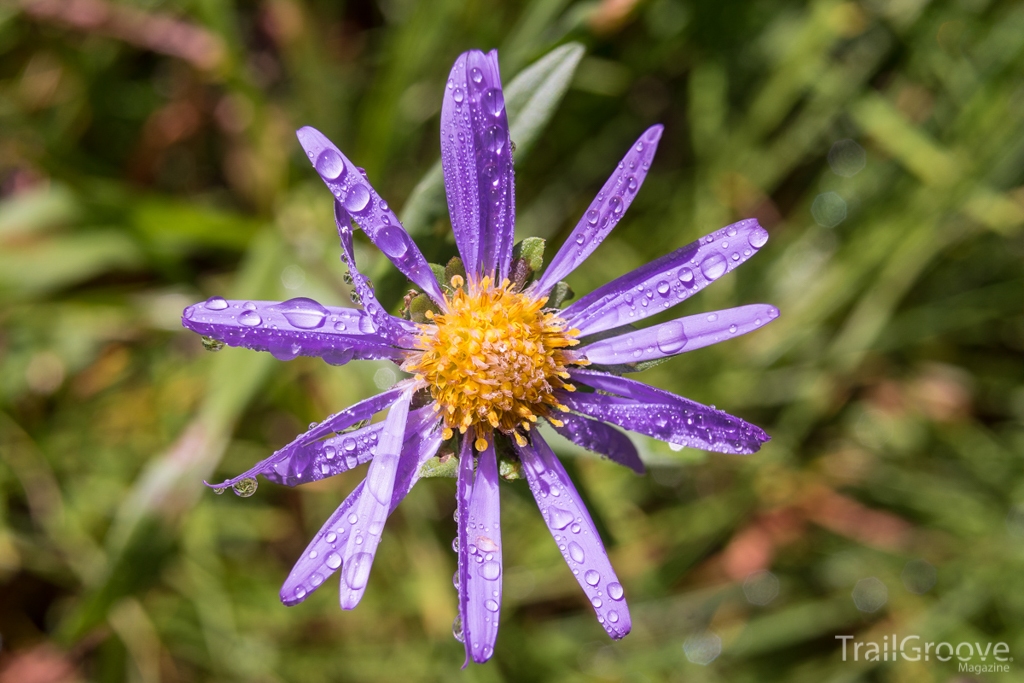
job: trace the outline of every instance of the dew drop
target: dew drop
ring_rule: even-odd
[[[456,86],[453,93],[453,99],[456,104],[461,104],[465,98],[464,93],[462,89]]]
[[[574,541],[573,541],[568,544],[568,551],[572,560],[577,563],[582,563],[585,559],[585,555],[581,546]]]
[[[600,581],[600,576],[598,572],[592,569],[585,572],[584,578],[587,584],[591,586],[597,586]]]
[[[488,611],[493,612],[498,612],[499,606],[497,602],[493,599],[489,599],[485,601],[485,606]]]
[[[328,148],[323,150],[315,163],[315,166],[320,175],[329,180],[335,180],[342,176],[345,170],[344,161],[339,152],[332,148]]]
[[[659,350],[666,354],[672,354],[677,353],[686,345],[688,340],[685,334],[683,323],[679,321],[671,321],[658,327],[656,335],[656,343]]]
[[[663,296],[668,294],[670,290],[670,287],[667,281],[660,281],[657,285],[657,292]]]
[[[288,323],[297,328],[304,329],[316,329],[323,326],[328,312],[321,304],[311,299],[303,297],[297,297],[273,306],[273,310],[281,311]]]
[[[603,605],[603,601],[598,597],[593,597],[591,600],[592,605],[596,608],[598,608],[602,606]]]
[[[619,618],[618,613],[613,610],[608,612],[607,617],[610,622],[614,624],[618,622]]]
[[[580,524],[576,523],[572,524],[570,528],[572,532],[572,533],[576,534],[580,533],[581,529],[581,528]]]
[[[368,205],[370,201],[370,194],[367,188],[361,184],[355,184],[349,191],[344,200],[343,205],[347,211],[357,213],[363,211]]]
[[[700,266],[701,271],[708,280],[715,280],[722,276],[726,271],[727,267],[726,259],[720,253],[714,252],[705,257]]]
[[[353,525],[357,523],[358,519],[358,515],[354,512],[349,514],[347,518],[349,523]]]
[[[691,286],[694,281],[694,277],[693,273],[691,269],[686,267],[682,267],[678,272],[678,278],[680,282],[687,286]]]
[[[242,306],[243,310],[251,311],[255,311],[257,307],[256,304],[250,301],[246,301]]]
[[[326,460],[332,460],[336,456],[337,452],[335,447],[329,445],[324,447],[324,455]]]
[[[362,589],[366,585],[373,560],[372,556],[368,553],[356,553],[346,564],[344,575],[345,581],[349,588],[356,590]]]
[[[241,313],[238,317],[238,322],[243,325],[250,327],[254,327],[259,325],[262,323],[262,319],[259,314],[254,311],[246,310]]]
[[[208,299],[205,303],[205,308],[212,310],[223,310],[227,308],[228,304],[225,299],[219,296],[215,296]]]
[[[566,528],[569,524],[573,522],[573,515],[569,512],[556,507],[551,507],[549,510],[550,525],[552,529],[562,530]]]
[[[481,83],[483,79],[483,74],[480,68],[474,66],[470,71],[470,77],[473,82],[477,84]]]
[[[499,563],[495,561],[489,561],[483,563],[480,568],[480,575],[487,580],[495,580],[501,575],[501,567]]]
[[[607,590],[608,596],[612,599],[617,601],[622,600],[624,593],[622,586],[618,582],[614,582],[607,585]]]
[[[767,241],[769,236],[767,231],[760,227],[759,227],[750,232],[748,238],[748,242],[753,248],[758,249],[764,245]]]
[[[325,539],[327,542],[332,544],[336,542],[337,538],[337,534],[333,532],[329,532],[326,536]]]
[[[484,92],[483,97],[483,102],[486,110],[493,116],[498,117],[505,108],[503,96],[500,90],[492,88]]]
[[[306,594],[306,590],[300,586],[294,590],[294,595],[297,600],[301,600],[305,598]]]
[[[386,255],[392,258],[399,258],[406,254],[408,250],[408,239],[404,230],[397,226],[389,226],[380,230],[376,236],[376,244]]]
[[[456,616],[453,622],[452,629],[453,636],[458,642],[463,643],[465,642],[465,638],[461,616]]]
[[[341,565],[341,559],[339,555],[334,552],[330,552],[326,559],[326,565],[333,570],[337,570]]]
[[[256,491],[258,487],[258,481],[254,478],[245,478],[232,485],[232,489],[237,496],[245,498],[253,495]]]
[[[341,321],[339,322],[338,322],[334,325],[334,329],[339,332],[344,332],[347,328],[347,326],[345,322]]]

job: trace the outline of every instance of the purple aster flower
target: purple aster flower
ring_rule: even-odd
[[[749,305],[639,328],[634,325],[685,300],[745,261],[767,242],[768,233],[753,219],[737,222],[614,280],[565,308],[554,307],[551,296],[566,289],[559,283],[595,250],[625,213],[645,178],[663,130],[659,124],[648,129],[631,147],[544,272],[535,277],[529,259],[514,248],[514,177],[511,145],[496,52],[471,51],[458,57],[447,82],[441,116],[441,153],[451,222],[461,261],[452,259],[441,282],[395,215],[362,174],[324,135],[309,127],[298,130],[298,139],[331,192],[343,251],[362,310],[327,306],[303,297],[282,302],[209,300],[185,309],[183,325],[229,345],[270,352],[282,360],[309,354],[339,366],[353,359],[390,359],[411,375],[387,391],[334,414],[246,472],[217,486],[251,491],[256,474],[288,487],[329,477],[370,461],[366,478],[323,525],[284,582],[280,599],[289,606],[300,602],[338,570],[342,609],[353,609],[362,597],[386,519],[441,453],[457,467],[458,573],[459,616],[454,628],[470,659],[483,663],[492,655],[498,627],[502,585],[502,543],[499,506],[499,470],[506,479],[525,476],[549,530],[608,634],[617,640],[630,632],[631,622],[623,591],[596,528],[566,471],[534,426],[542,418],[571,441],[641,473],[644,467],[631,441],[612,424],[674,444],[727,453],[753,453],[769,438],[761,429],[721,411],[623,377],[648,363],[735,337],[772,321],[779,313],[771,305]],[[355,264],[352,221],[420,291],[399,318],[386,311]],[[385,420],[368,425],[369,418],[387,408]]]

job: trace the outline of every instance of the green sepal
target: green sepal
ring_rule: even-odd
[[[543,266],[546,242],[543,238],[529,237],[516,244],[513,249],[512,260],[509,276],[516,290],[521,290]]]
[[[409,303],[409,318],[412,322],[421,323],[428,323],[429,319],[426,315],[426,311],[431,311],[435,314],[440,313],[440,310],[427,294],[421,293],[411,299]]]
[[[445,267],[434,263],[428,263],[429,266],[435,278],[444,290],[450,290],[449,282],[445,279],[446,271]]]
[[[466,270],[461,258],[455,256],[450,259],[444,270],[444,279],[443,284],[451,290],[451,278],[457,275],[466,280]]]
[[[548,298],[547,307],[554,308],[560,308],[564,302],[574,298],[575,294],[568,284],[563,281],[559,281],[552,289]]]
[[[420,478],[457,478],[459,458],[453,452],[449,451],[440,454],[426,461],[421,467],[419,474]]]
[[[499,475],[504,479],[508,481],[512,481],[519,480],[524,478],[521,461],[516,456],[508,456],[503,454],[498,456]]]

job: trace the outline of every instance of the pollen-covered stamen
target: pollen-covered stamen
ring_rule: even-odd
[[[447,302],[447,312],[431,316],[432,324],[423,324],[416,342],[417,351],[410,353],[402,367],[427,385],[444,420],[444,436],[449,439],[457,431],[471,436],[478,451],[485,449],[494,430],[514,436],[518,442],[524,442],[522,434],[537,417],[567,409],[555,399],[553,391],[562,387],[572,391],[566,365],[579,363],[569,348],[578,344],[576,329],[567,330],[564,322],[555,312],[543,310],[546,298],[536,299],[512,289],[509,279],[496,286],[489,277],[467,285],[460,276],[454,276],[451,281],[454,292]]]

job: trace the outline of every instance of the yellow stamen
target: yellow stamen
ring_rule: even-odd
[[[443,416],[445,440],[457,430],[464,434],[471,428],[476,450],[484,450],[490,442],[494,430],[513,436],[521,445],[527,442],[516,430],[522,424],[525,429],[540,416],[548,417],[556,410],[567,410],[554,396],[555,390],[571,386],[562,380],[568,379],[567,365],[580,363],[569,348],[579,343],[573,333],[555,311],[543,309],[547,298],[537,299],[512,289],[507,279],[496,287],[490,277],[466,284],[461,276],[452,276],[451,281],[453,291],[447,303],[446,312],[433,314],[432,324],[421,324],[415,351],[410,352],[402,367],[427,385]]]

